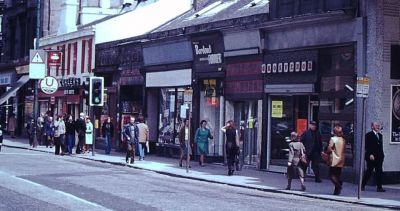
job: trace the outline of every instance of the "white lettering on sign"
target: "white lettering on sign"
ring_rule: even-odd
[[[211,64],[218,64],[222,63],[222,55],[220,54],[212,54],[208,55],[208,63]]]
[[[200,49],[199,45],[196,44],[194,47],[195,47],[195,51],[196,55],[201,55],[210,54],[212,53],[212,49],[211,45],[207,45],[209,46],[207,47],[203,45],[202,46]]]
[[[266,73],[287,73],[300,72],[304,72],[308,71],[309,72],[313,71],[313,61],[299,61],[295,62],[276,63],[272,63],[266,64]]]

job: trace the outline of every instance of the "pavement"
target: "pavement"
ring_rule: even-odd
[[[203,168],[196,162],[191,162],[191,167],[187,173],[186,167],[179,167],[177,159],[162,157],[154,155],[147,155],[144,161],[135,160],[135,164],[126,164],[125,159],[125,154],[113,151],[110,155],[105,155],[103,150],[97,150],[94,157],[92,153],[80,154],[73,154],[72,156],[80,159],[84,159],[124,166],[139,169],[151,171],[166,175],[215,183],[269,192],[273,192],[282,193],[320,199],[378,207],[396,209],[400,209],[400,185],[384,186],[386,193],[376,192],[376,187],[371,186],[367,186],[365,191],[361,191],[361,199],[357,198],[358,185],[351,183],[343,183],[342,193],[338,196],[332,195],[334,187],[329,180],[325,180],[321,183],[315,183],[313,178],[306,178],[306,191],[300,191],[300,184],[299,180],[292,180],[292,190],[285,190],[287,183],[286,175],[281,173],[261,171],[253,168],[244,166],[241,171],[235,171],[234,176],[227,176],[227,167],[220,164],[206,164]],[[47,148],[44,146],[39,146],[35,148],[30,147],[27,139],[5,137],[3,143],[3,150],[7,150],[6,147],[25,149],[49,153],[54,153],[54,148]]]

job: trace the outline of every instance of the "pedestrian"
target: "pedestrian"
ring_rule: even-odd
[[[190,137],[189,126],[189,119],[185,119],[179,133],[180,153],[180,157],[179,166],[182,167],[182,162],[184,157],[186,156],[186,167],[187,165],[190,169],[191,168],[190,161],[190,157],[192,154],[192,147],[191,149],[192,142]]]
[[[228,176],[229,176],[233,175],[234,171],[234,167],[237,153],[238,153],[239,145],[239,140],[240,138],[238,130],[236,128],[233,120],[230,120],[226,123],[227,124],[220,129],[225,133],[226,137],[225,142],[225,148],[227,157],[228,169]]]
[[[64,116],[62,115],[61,114],[58,118],[58,129],[59,137],[60,141],[61,155],[63,155],[67,153],[66,135],[66,126],[64,120]]]
[[[326,154],[328,154],[330,158],[329,167],[329,175],[331,180],[335,187],[333,194],[336,195],[340,195],[342,188],[342,186],[341,173],[345,163],[345,156],[346,142],[344,138],[344,135],[342,127],[340,125],[336,125],[333,130],[334,136],[330,139]]]
[[[59,155],[60,153],[61,143],[60,134],[59,125],[60,121],[59,119],[61,118],[57,117],[54,121],[54,143],[55,151],[55,155]]]
[[[33,138],[34,134],[33,135],[34,128],[34,121],[33,119],[29,119],[27,122],[26,128],[27,134],[29,141],[30,146],[32,147],[36,147],[34,141],[34,136]]]
[[[53,147],[55,131],[55,127],[53,119],[53,117],[49,116],[51,117],[48,117],[46,122],[45,123],[45,127],[46,143],[45,141],[46,148],[50,147],[51,148]]]
[[[124,126],[123,133],[123,135],[126,140],[127,144],[126,163],[134,164],[135,149],[135,146],[138,140],[139,132],[136,124],[135,123],[135,119],[132,115],[130,118],[130,122]],[[130,158],[130,162],[129,160]]]
[[[311,167],[314,173],[315,177],[315,182],[319,183],[322,182],[320,175],[319,164],[320,162],[321,154],[323,151],[323,147],[321,139],[321,135],[319,131],[317,129],[317,124],[315,121],[311,121],[309,125],[309,129],[305,132],[302,134],[301,141],[305,147],[307,157],[310,162],[311,160]]]
[[[0,153],[1,151],[1,150],[3,142],[3,132],[1,128],[1,124],[0,126]]]
[[[88,154],[92,148],[93,140],[93,125],[89,117],[90,116],[86,116],[86,125],[85,142],[85,149]]]
[[[11,114],[9,118],[8,125],[8,131],[10,132],[11,138],[15,138],[15,130],[17,125],[15,116],[14,114]]]
[[[106,148],[105,149],[105,154],[110,154],[112,146],[112,140],[114,132],[114,127],[111,121],[111,117],[107,117],[107,118],[104,122],[102,126],[102,134],[105,141]]]
[[[84,146],[85,142],[86,124],[85,117],[84,113],[80,113],[79,117],[75,122],[75,129],[78,134],[78,144],[76,148],[76,154],[80,154],[81,153],[83,149],[83,144]]]
[[[200,129],[199,127],[196,131],[194,140],[197,145],[197,149],[198,153],[200,156],[199,162],[200,166],[204,167],[204,158],[209,152],[208,153],[209,145],[209,139],[213,139],[210,129],[207,128],[207,121],[205,120],[201,120],[200,125]]]
[[[37,119],[37,135],[38,143],[39,145],[43,145],[44,139],[45,141],[44,136],[44,127],[45,123],[44,118],[44,114],[42,113]]]
[[[291,188],[291,183],[296,171],[298,175],[300,180],[301,186],[301,191],[305,191],[306,189],[304,182],[305,173],[304,172],[304,165],[308,165],[307,164],[302,162],[302,161],[305,157],[304,156],[306,155],[305,148],[302,142],[299,141],[299,137],[297,133],[292,131],[290,139],[291,141],[289,145],[289,154],[287,172],[288,183],[286,189],[286,190],[290,190]]]
[[[365,159],[367,163],[367,169],[364,175],[362,182],[361,190],[365,191],[365,187],[371,175],[373,170],[375,170],[375,174],[377,188],[377,192],[385,192],[382,186],[382,178],[383,174],[382,167],[384,159],[383,142],[383,136],[380,132],[381,126],[379,122],[374,122],[370,125],[372,130],[365,135]]]
[[[73,119],[72,115],[69,115],[67,121],[65,122],[66,132],[66,150],[69,155],[73,154],[72,153],[73,148],[75,145],[75,123]]]
[[[149,129],[147,124],[145,124],[145,121],[143,116],[139,116],[139,123],[137,124],[139,135],[138,139],[139,143],[139,156],[140,156],[139,160],[144,160],[145,156],[145,150],[146,148],[148,153],[149,149]]]

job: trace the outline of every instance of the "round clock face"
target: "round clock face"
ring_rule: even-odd
[[[400,120],[400,90],[397,90],[393,97],[393,106],[392,104],[393,109],[393,113],[395,117],[399,120]]]

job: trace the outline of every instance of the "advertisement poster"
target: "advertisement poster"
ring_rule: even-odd
[[[391,126],[391,143],[395,143],[400,144],[400,85],[392,85],[392,102]]]
[[[283,116],[283,101],[272,101],[272,104],[271,117],[276,118],[282,118]]]
[[[296,131],[298,134],[299,135],[303,134],[303,132],[307,130],[307,124],[308,126],[307,119],[297,119],[296,126]]]

